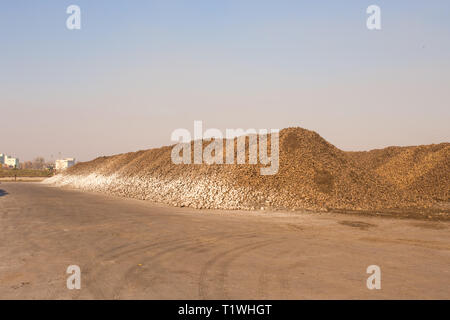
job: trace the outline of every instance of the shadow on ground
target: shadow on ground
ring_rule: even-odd
[[[1,189],[0,190],[0,197],[4,196],[8,194],[7,192]]]

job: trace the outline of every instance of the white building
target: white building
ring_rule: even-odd
[[[2,165],[12,168],[19,168],[19,159],[8,156],[9,155],[0,154],[0,166],[4,166]]]
[[[9,167],[15,168],[19,168],[19,160],[18,158],[14,158],[6,156],[5,159],[5,165],[7,165]]]
[[[66,159],[62,159],[56,160],[55,165],[55,169],[58,171],[64,170],[71,167],[75,164],[75,158],[64,158]]]

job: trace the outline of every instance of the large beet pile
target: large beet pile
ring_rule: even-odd
[[[108,157],[101,157],[89,162],[79,163],[65,172],[52,178],[48,182],[90,190],[155,201],[178,206],[189,206],[197,208],[238,209],[263,209],[360,210],[427,209],[436,207],[447,212],[450,192],[450,142],[434,145],[407,147],[394,147],[366,152],[345,152],[333,146],[314,132],[299,128],[290,128],[280,131],[280,166],[277,175],[260,176],[259,165],[241,165],[173,164],[171,160],[171,146]]]

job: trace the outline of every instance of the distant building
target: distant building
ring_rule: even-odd
[[[73,158],[65,158],[67,159],[62,159],[56,160],[55,165],[55,169],[58,171],[64,170],[71,167],[75,164],[75,159]]]
[[[11,168],[19,168],[19,160],[18,158],[14,158],[6,156],[5,159],[5,165]]]
[[[19,168],[19,160],[18,158],[14,158],[4,154],[0,154],[0,166],[3,166],[11,168]]]

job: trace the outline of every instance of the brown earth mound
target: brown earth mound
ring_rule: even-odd
[[[394,147],[366,152],[345,152],[335,147],[314,132],[299,128],[290,128],[280,131],[280,160],[278,173],[274,175],[260,175],[260,165],[241,165],[173,164],[171,160],[171,146],[108,157],[101,157],[89,162],[80,163],[65,172],[50,179],[50,183],[144,199],[180,206],[190,206],[198,208],[237,209],[261,209],[362,210],[366,211],[381,210],[437,210],[447,215],[450,190],[450,143],[435,145],[408,147]],[[210,142],[204,142],[205,147]]]
[[[426,195],[435,200],[442,201],[448,201],[450,194],[450,182],[449,178],[450,172],[450,143],[442,143],[437,145],[429,145],[406,147],[391,147],[383,149],[366,152],[354,152],[349,154],[361,167],[379,176],[384,180],[394,185],[396,188],[420,195]]]

